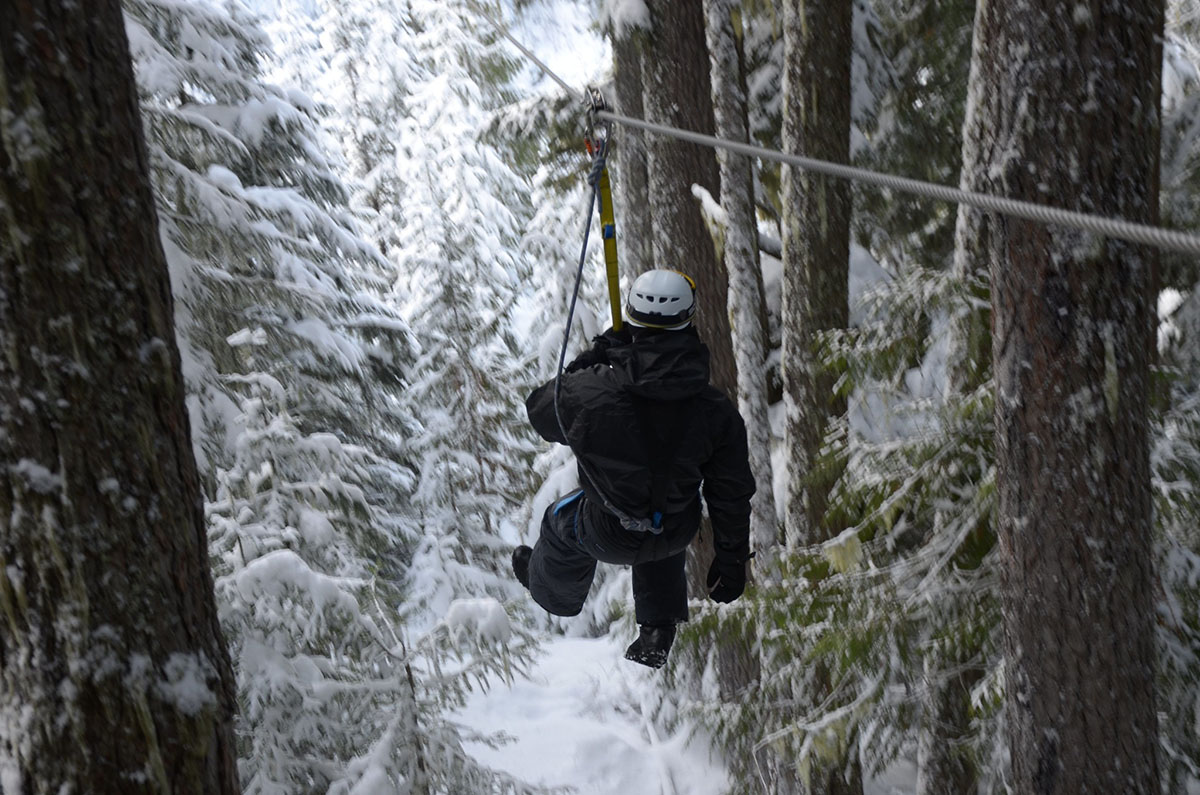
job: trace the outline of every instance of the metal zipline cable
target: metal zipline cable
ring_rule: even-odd
[[[1139,223],[990,195],[787,153],[650,122],[608,111],[596,111],[597,118],[655,134],[664,135],[705,146],[724,149],[743,155],[782,163],[813,172],[952,203],[965,205],[1003,215],[1090,232],[1113,238],[1152,246],[1164,250],[1200,256],[1200,236]],[[577,101],[583,102],[585,96],[567,83],[511,34],[503,23],[485,8],[480,7],[481,14],[488,18],[502,35]]]

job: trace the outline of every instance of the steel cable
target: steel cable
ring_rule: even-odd
[[[669,136],[708,147],[721,148],[743,155],[782,163],[813,172],[950,203],[960,204],[1007,216],[1075,229],[1171,251],[1200,256],[1200,236],[1140,223],[991,195],[797,155],[650,122],[608,111],[594,112],[597,118],[652,133]],[[511,34],[503,23],[486,8],[480,7],[480,12],[487,17],[502,35],[577,101],[584,102],[584,94],[573,88]]]

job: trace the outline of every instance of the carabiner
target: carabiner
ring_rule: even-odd
[[[611,132],[611,122],[597,118],[599,113],[611,110],[602,93],[597,87],[590,86],[585,89],[585,101],[588,107],[588,120],[589,130],[585,142],[589,154],[595,155],[606,156]]]

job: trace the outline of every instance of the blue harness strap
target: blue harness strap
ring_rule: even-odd
[[[553,513],[556,515],[561,512],[564,508],[583,496],[584,490],[580,489],[560,499],[554,506]]]

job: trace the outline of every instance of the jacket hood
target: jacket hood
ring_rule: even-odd
[[[677,400],[693,396],[707,387],[710,373],[708,348],[700,339],[693,327],[675,331],[643,332],[634,333],[630,344],[611,347],[607,353],[609,364],[628,378],[625,389],[636,396],[657,400]]]

